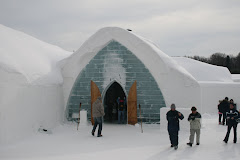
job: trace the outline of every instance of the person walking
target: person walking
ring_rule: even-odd
[[[233,128],[234,134],[233,144],[234,143],[238,142],[237,141],[237,128],[238,122],[236,121],[239,117],[239,112],[235,109],[233,104],[230,104],[230,109],[226,112],[227,122],[228,127],[226,135],[223,141],[226,143],[228,142],[229,137],[231,129],[232,128]]]
[[[96,101],[93,103],[92,110],[92,114],[94,121],[94,125],[92,131],[92,135],[94,136],[95,131],[97,127],[98,126],[99,126],[98,129],[98,133],[97,137],[102,137],[102,133],[101,135],[102,129],[102,118],[105,114],[104,112],[104,108],[102,103],[101,101],[101,97],[98,97]]]
[[[167,112],[166,116],[168,123],[168,131],[171,144],[171,147],[174,147],[175,150],[178,149],[178,133],[180,129],[179,124],[179,118],[180,120],[184,119],[184,118],[183,114],[176,110],[176,108],[175,104],[171,104],[171,110]]]
[[[192,147],[193,141],[194,143],[194,137],[196,132],[196,145],[200,145],[200,137],[201,121],[201,114],[197,112],[197,108],[193,106],[191,109],[192,113],[189,115],[188,120],[190,123],[190,132],[189,143],[186,144]]]

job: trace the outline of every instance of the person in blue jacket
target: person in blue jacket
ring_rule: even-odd
[[[238,122],[236,121],[239,117],[239,112],[235,109],[233,104],[230,104],[230,109],[226,112],[226,116],[227,122],[228,127],[226,135],[223,141],[226,143],[228,142],[229,136],[231,129],[232,127],[234,132],[234,137],[233,142],[236,143],[237,141],[237,128]]]
[[[178,147],[178,133],[180,129],[179,124],[179,118],[180,120],[184,119],[184,118],[183,114],[176,110],[176,108],[175,104],[171,104],[171,110],[167,112],[166,116],[168,123],[168,131],[171,144],[171,147],[174,147],[175,151]]]

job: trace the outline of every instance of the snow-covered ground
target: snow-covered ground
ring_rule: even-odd
[[[167,131],[165,127],[163,128],[156,124],[152,125],[148,124],[143,125],[144,133],[140,133],[140,127],[126,125],[108,124],[104,124],[103,129],[103,137],[100,138],[94,137],[90,134],[92,127],[91,125],[83,126],[77,131],[77,127],[75,123],[64,124],[52,130],[52,134],[36,133],[36,135],[24,140],[13,144],[0,146],[0,160],[11,159],[22,159],[26,160],[29,159],[38,160],[42,159],[47,160],[70,160],[74,159],[89,160],[93,159],[106,160],[110,159],[121,160],[132,159],[136,160],[175,159],[219,159],[217,160],[226,159],[239,159],[240,153],[240,140],[238,137],[238,141],[235,145],[233,142],[233,134],[231,133],[228,144],[223,143],[223,139],[226,133],[227,127],[217,124],[218,119],[217,115],[213,116],[203,115],[203,126],[201,134],[201,142],[200,146],[193,145],[193,147],[186,146],[189,136],[189,131],[185,130],[180,131],[180,142],[178,150],[174,150],[170,145]]]

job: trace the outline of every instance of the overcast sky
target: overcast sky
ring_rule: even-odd
[[[99,29],[103,27],[112,26],[120,27],[125,29],[129,28],[138,34],[152,40],[159,46],[162,51],[171,56],[197,55],[208,56],[213,53],[219,52],[236,55],[240,52],[240,0],[0,0],[0,23],[11,28],[22,31],[39,39],[52,44],[57,45],[68,51],[77,50],[85,40]]]

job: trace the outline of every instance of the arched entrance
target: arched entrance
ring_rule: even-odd
[[[117,100],[119,96],[121,98],[119,99],[124,101],[124,97],[126,100],[126,95],[123,88],[122,87],[119,83],[115,82],[113,82],[107,89],[105,94],[103,98],[104,98],[103,100],[105,111],[104,122],[111,123],[118,123],[118,104]],[[124,123],[127,123],[127,105],[125,100],[124,107]]]

